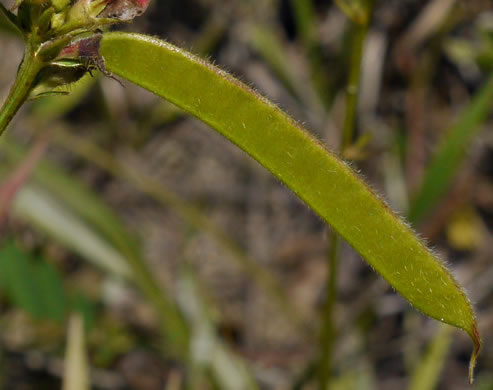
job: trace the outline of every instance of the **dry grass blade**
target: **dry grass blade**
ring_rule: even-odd
[[[82,316],[79,314],[72,314],[69,321],[68,329],[67,346],[65,360],[65,366],[63,382],[63,390],[90,390],[89,375],[89,371],[87,358],[86,347],[84,324]]]

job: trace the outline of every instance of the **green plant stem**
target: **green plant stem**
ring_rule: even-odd
[[[44,63],[37,58],[34,54],[34,49],[28,45],[25,52],[24,58],[20,67],[15,81],[5,102],[0,110],[0,136],[4,133],[7,127],[20,108],[27,99],[31,90],[32,90],[35,80]]]
[[[329,381],[332,370],[332,366],[333,348],[335,340],[335,335],[336,331],[334,322],[334,309],[337,297],[337,282],[338,258],[340,239],[336,232],[330,232],[330,246],[328,258],[328,273],[329,271],[327,286],[327,298],[324,309],[322,322],[321,341],[322,351],[321,349],[319,376],[319,390],[327,390],[329,386]]]
[[[180,312],[167,295],[163,291],[158,281],[155,277],[143,258],[127,253],[127,261],[133,273],[133,279],[144,295],[150,302],[156,310],[160,327],[164,335],[167,337],[166,352],[173,356],[185,358],[188,352],[189,332],[185,321]]]
[[[343,151],[349,147],[353,142],[356,124],[358,103],[359,90],[361,79],[361,68],[364,44],[368,29],[368,24],[362,25],[354,24],[354,28],[352,40],[351,53],[351,64],[346,93],[347,93],[342,145]]]

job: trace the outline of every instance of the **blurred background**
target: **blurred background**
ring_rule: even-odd
[[[285,390],[329,389],[467,389],[467,366],[472,347],[468,336],[421,315],[399,296],[346,244],[339,243],[337,273],[329,272],[328,258],[333,240],[323,221],[252,159],[202,123],[138,87],[94,74],[67,88],[71,95],[37,99],[27,104],[0,142],[0,200],[6,202],[18,183],[24,183],[6,211],[0,201],[0,389],[61,389],[70,312],[83,313],[92,390],[252,389]],[[493,226],[493,136],[491,132],[493,96],[493,4],[486,0],[383,0],[372,2],[315,0],[154,0],[146,14],[121,29],[154,35],[209,59],[282,107],[334,151],[338,151],[405,218],[449,265],[476,307],[484,344],[477,368],[475,389],[493,389],[493,271],[491,230]],[[23,41],[0,17],[0,98],[6,97],[22,57]],[[328,322],[324,321],[331,275],[336,282],[337,297]],[[348,125],[354,129],[349,140],[344,139]],[[357,15],[371,15],[367,23]]]

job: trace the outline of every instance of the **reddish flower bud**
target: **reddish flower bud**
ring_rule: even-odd
[[[150,0],[108,0],[108,4],[102,12],[97,17],[106,18],[117,19],[121,21],[129,21],[140,15],[145,12],[149,5]]]
[[[80,39],[76,41],[62,49],[57,59],[80,59],[95,58],[100,56],[99,52],[102,35],[100,34],[96,34],[91,37]]]
[[[52,64],[60,66],[67,66],[67,64],[75,64],[76,67],[82,65],[85,69],[87,71],[92,74],[90,70],[97,69],[105,75],[119,82],[111,73],[106,70],[104,59],[100,54],[100,49],[102,34],[98,33],[88,38],[83,38],[76,41],[62,49],[59,55]]]

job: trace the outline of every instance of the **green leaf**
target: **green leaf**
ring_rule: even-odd
[[[104,34],[101,46],[101,53],[109,71],[141,86],[170,101],[203,121],[248,153],[291,189],[340,234],[377,271],[414,306],[427,315],[465,330],[472,338],[475,348],[471,363],[471,374],[480,344],[474,312],[463,291],[448,270],[416,236],[413,231],[382,202],[351,168],[333,154],[327,151],[324,146],[276,106],[225,72],[179,48],[155,38],[123,33]]]
[[[16,305],[31,314],[34,318],[50,320],[60,322],[64,320],[66,305],[61,276],[54,267],[42,260],[33,258],[31,255],[21,251],[14,243],[9,243],[0,249],[0,286],[2,290],[12,301]]]
[[[14,245],[7,245],[0,253],[0,258],[2,262],[0,266],[3,270],[2,274],[4,275],[3,282],[6,294],[11,299],[13,303],[26,311],[36,318],[40,318],[43,312],[40,302],[37,301],[38,292],[37,291],[37,285],[33,274],[31,265],[24,254],[17,249]]]
[[[64,322],[67,311],[73,309],[83,313],[88,329],[92,326],[94,314],[94,305],[86,296],[77,291],[70,293],[64,289],[62,276],[58,270],[45,260],[22,250],[13,241],[7,241],[0,249],[0,291],[7,296],[13,304],[29,313],[33,318],[47,320],[59,323]]]
[[[60,273],[52,266],[44,262],[38,262],[33,270],[35,273],[38,284],[38,294],[37,299],[42,303],[44,310],[44,315],[49,315],[49,317],[61,322],[65,317],[65,309],[66,305],[62,279]]]

